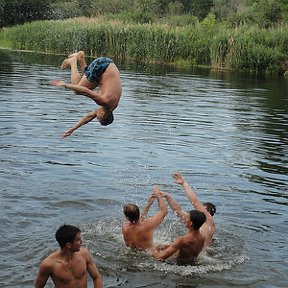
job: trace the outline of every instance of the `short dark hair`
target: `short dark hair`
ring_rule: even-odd
[[[63,248],[64,247],[66,243],[73,243],[75,239],[77,234],[81,232],[79,228],[71,225],[68,225],[64,224],[56,231],[55,236],[55,237],[61,248]]]
[[[127,219],[132,223],[134,223],[139,220],[140,214],[140,212],[138,206],[134,204],[125,204],[124,207],[123,211]]]
[[[194,229],[197,230],[201,227],[206,220],[206,216],[203,212],[196,210],[191,210],[190,212],[189,210],[190,220]]]
[[[100,121],[99,121],[101,125],[105,126],[109,125],[113,122],[114,118],[112,111],[106,111],[105,113],[105,117]]]
[[[212,217],[213,217],[216,212],[216,206],[213,204],[209,202],[207,202],[203,203],[203,204],[208,212],[209,212]]]

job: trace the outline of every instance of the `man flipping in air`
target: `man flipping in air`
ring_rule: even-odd
[[[87,114],[72,127],[61,136],[64,137],[70,136],[75,130],[91,121],[96,117],[101,124],[107,126],[113,122],[113,111],[118,105],[122,92],[122,87],[119,70],[110,58],[103,57],[97,58],[94,60],[87,66],[84,56],[84,51],[80,51],[70,55],[64,60],[61,66],[61,69],[71,68],[71,84],[60,80],[56,80],[52,81],[52,85],[57,86],[61,86],[67,89],[73,90],[75,94],[83,95],[90,98],[95,101],[95,103],[101,107]],[[78,62],[81,69],[81,75],[78,70]],[[98,87],[97,91],[93,90]]]

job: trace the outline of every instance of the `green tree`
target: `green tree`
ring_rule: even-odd
[[[282,13],[281,5],[280,1],[276,0],[259,0],[254,5],[254,9],[255,19],[259,26],[263,28],[268,28],[279,22],[283,19],[281,11]]]
[[[196,16],[201,20],[203,20],[209,13],[210,12],[213,5],[213,0],[193,0],[191,4],[191,13]]]
[[[28,0],[30,1],[24,0],[1,0],[0,5],[0,13],[2,13],[1,22],[1,26],[10,26],[36,20],[45,19],[49,18],[50,12],[50,6],[53,0]]]

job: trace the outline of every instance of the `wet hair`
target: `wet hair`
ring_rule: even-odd
[[[190,212],[189,210],[190,220],[194,229],[197,230],[201,227],[206,220],[206,217],[204,213],[200,211],[196,210],[191,210]]]
[[[56,231],[55,236],[55,237],[61,248],[63,248],[64,247],[66,243],[73,243],[76,238],[77,234],[81,232],[79,228],[71,225],[67,225],[65,224],[62,226]]]
[[[112,111],[105,111],[105,117],[104,117],[100,120],[99,121],[101,125],[105,126],[109,125],[113,122],[114,118]]]
[[[213,204],[209,202],[207,202],[203,203],[203,204],[208,212],[209,212],[212,217],[213,217],[216,212],[216,206]]]
[[[123,211],[127,219],[132,223],[134,223],[138,221],[140,216],[140,212],[138,206],[134,204],[125,204],[124,207]]]

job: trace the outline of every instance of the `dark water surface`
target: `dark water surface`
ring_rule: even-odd
[[[115,115],[115,122],[107,127],[101,127],[97,122],[90,123],[76,131],[71,137],[61,139],[61,134],[86,113],[93,110],[95,106],[91,100],[48,85],[52,79],[69,79],[69,71],[61,71],[59,67],[62,57],[15,53],[0,51],[0,233],[1,237],[0,256],[0,287],[32,287],[41,260],[58,247],[53,234],[63,222],[81,227],[85,245],[90,250],[103,277],[105,287],[288,287],[288,259],[287,238],[288,218],[287,207],[288,187],[288,81],[284,79],[273,79],[249,76],[241,74],[215,73],[205,70],[176,70],[166,67],[119,64],[123,85],[123,96]],[[160,184],[163,190],[170,192],[185,209],[191,208],[180,186],[174,183],[171,174],[177,170],[181,171],[189,183],[195,187],[201,200],[214,202],[218,208],[215,217],[218,229],[211,249],[200,257],[195,265],[182,267],[158,262],[145,253],[131,251],[125,247],[120,228],[123,220],[122,205],[127,202],[135,202],[143,208],[155,184]],[[156,232],[155,243],[169,242],[186,231],[170,210],[168,216]],[[157,210],[156,202],[151,209],[151,214]],[[54,287],[50,281],[46,287]]]

